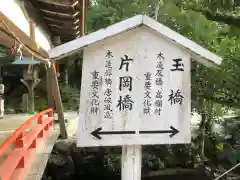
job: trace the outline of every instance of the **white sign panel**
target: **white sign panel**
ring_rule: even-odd
[[[142,145],[165,144],[190,143],[191,139],[190,126],[190,104],[191,100],[190,87],[190,57],[189,53],[160,36],[150,29],[142,26],[116,36],[102,40],[85,48],[83,65],[79,125],[77,139],[79,147],[102,146]]]

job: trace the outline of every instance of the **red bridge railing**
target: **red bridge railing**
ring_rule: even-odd
[[[0,147],[0,155],[1,159],[0,164],[0,180],[24,180],[24,179],[28,172],[36,154],[38,147],[44,142],[48,135],[53,129],[53,109],[48,109],[36,114],[30,118],[10,136]]]

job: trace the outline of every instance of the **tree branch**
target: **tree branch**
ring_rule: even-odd
[[[204,94],[204,98],[210,101],[220,104],[225,105],[231,107],[240,108],[240,104],[238,102],[240,101],[236,101],[232,98],[219,98],[211,96],[205,95]]]
[[[208,9],[203,9],[193,8],[192,10],[196,12],[200,12],[201,13],[209,20],[220,22],[227,23],[225,24],[232,25],[238,27],[240,27],[240,18],[239,16],[229,15],[223,13],[219,13],[219,12],[214,13]]]
[[[186,9],[191,10],[193,11],[202,13],[207,19],[212,21],[221,22],[226,24],[231,25],[238,27],[240,27],[240,16],[238,16],[230,15],[226,13],[214,12],[212,11],[208,8],[200,8],[195,6],[197,5],[189,5],[185,6],[180,3],[175,4],[179,7],[184,7]]]

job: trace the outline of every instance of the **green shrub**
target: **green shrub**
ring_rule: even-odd
[[[76,88],[60,84],[60,88],[62,101],[64,108],[64,110],[74,110],[74,111],[78,110],[78,108],[80,96],[79,90]]]

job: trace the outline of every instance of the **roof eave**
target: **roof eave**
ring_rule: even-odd
[[[106,28],[101,29],[88,35],[84,36],[69,42],[61,45],[49,50],[48,52],[49,56],[53,59],[60,59],[77,51],[91,44],[99,41],[109,37],[115,36],[119,34],[127,31],[139,26],[144,23],[143,22],[143,17],[142,15],[138,15],[131,18],[112,25]]]
[[[147,16],[143,15],[138,15],[133,17],[115,24],[108,27],[100,30],[72,41],[61,45],[49,50],[48,52],[50,57],[54,59],[60,59],[75,53],[79,50],[91,44],[102,40],[109,37],[115,36],[119,34],[123,33],[139,26],[144,25],[155,31],[161,35],[166,37],[174,43],[181,46],[188,51],[191,55],[193,59],[209,67],[214,67],[221,64],[222,58],[202,47],[196,43],[185,37],[165,26],[152,19]]]

